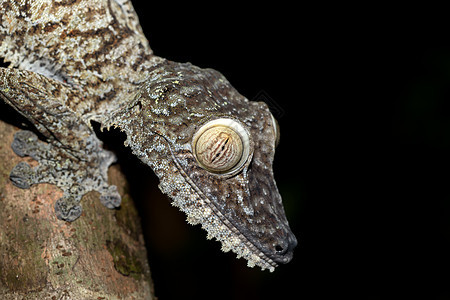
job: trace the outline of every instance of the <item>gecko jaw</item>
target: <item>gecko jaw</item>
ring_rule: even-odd
[[[263,270],[268,269],[271,273],[279,265],[260,250],[227,219],[211,202],[187,175],[177,161],[172,152],[172,161],[176,163],[173,167],[178,173],[177,179],[166,180],[162,180],[159,186],[161,190],[173,199],[172,204],[177,207],[187,215],[187,220],[191,225],[201,224],[202,228],[206,230],[208,239],[216,238],[222,245],[222,251],[227,252],[231,250],[236,253],[238,258],[244,257],[248,262],[249,267],[259,266]],[[188,187],[194,190],[189,191]]]
[[[188,223],[192,225],[201,224],[202,228],[207,231],[207,239],[215,238],[222,243],[221,251],[227,252],[231,250],[236,253],[238,258],[244,257],[248,261],[247,265],[250,267],[259,266],[263,270],[268,269],[271,273],[279,265],[267,256],[254,245],[227,220],[220,212],[216,210],[207,198],[201,197],[198,198],[194,209],[184,206],[185,203],[181,204],[175,196],[173,203],[172,204],[177,207],[186,214]]]

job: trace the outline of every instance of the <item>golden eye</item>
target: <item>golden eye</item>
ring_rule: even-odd
[[[195,158],[201,167],[211,172],[219,174],[233,174],[241,170],[241,169],[251,154],[249,134],[243,126],[234,120],[224,118],[211,121],[205,124],[194,134],[192,147]]]

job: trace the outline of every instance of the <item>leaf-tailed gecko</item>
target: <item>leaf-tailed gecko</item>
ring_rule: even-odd
[[[186,213],[189,224],[200,224],[208,233],[207,238],[215,238],[222,243],[222,251],[231,250],[248,261],[249,266],[256,266],[273,271],[278,264],[291,261],[297,241],[288,224],[280,195],[275,183],[272,166],[279,130],[277,123],[265,103],[249,101],[237,92],[219,72],[211,69],[201,69],[189,63],[177,63],[154,55],[144,35],[130,0],[32,0],[10,1],[0,0],[0,56],[10,63],[9,68],[0,68],[0,98],[30,120],[47,141],[41,141],[32,131],[18,131],[11,146],[18,156],[30,156],[40,163],[34,168],[22,161],[11,171],[10,179],[18,188],[28,188],[32,185],[45,182],[57,185],[65,193],[55,204],[55,214],[60,220],[75,221],[81,214],[80,198],[92,189],[101,193],[100,201],[109,208],[120,207],[121,197],[116,187],[107,183],[107,168],[116,161],[114,154],[102,148],[102,144],[93,131],[91,121],[99,122],[103,128],[118,127],[127,134],[126,144],[139,159],[152,168],[160,180],[159,188],[171,199],[173,205]]]

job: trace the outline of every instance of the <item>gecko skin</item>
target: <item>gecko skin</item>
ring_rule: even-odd
[[[149,165],[160,179],[159,187],[181,211],[186,212],[188,223],[199,224],[208,232],[208,238],[215,238],[221,242],[223,251],[231,250],[248,261],[249,266],[256,266],[273,271],[278,264],[291,261],[297,241],[290,229],[273,175],[272,164],[279,132],[277,124],[265,103],[251,102],[237,92],[219,72],[211,69],[202,69],[187,63],[176,63],[154,55],[142,31],[131,2],[126,0],[0,1],[0,56],[10,63],[9,68],[0,68],[0,97],[32,122],[47,141],[41,141],[31,131],[18,131],[11,146],[18,156],[30,156],[40,163],[34,168],[22,161],[11,171],[10,178],[18,188],[28,188],[34,184],[46,182],[54,184],[61,188],[64,194],[55,204],[56,215],[60,220],[75,221],[81,214],[80,200],[85,193],[94,190],[100,192],[100,201],[109,208],[119,207],[121,199],[116,187],[107,184],[107,168],[116,161],[114,154],[103,149],[91,126],[91,121],[99,122],[103,128],[118,127],[127,134],[126,144],[145,164]]]

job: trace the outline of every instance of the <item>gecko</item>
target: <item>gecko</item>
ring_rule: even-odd
[[[280,133],[278,124],[265,103],[250,101],[239,93],[220,72],[210,69],[203,69],[188,63],[174,62],[155,55],[149,45],[130,0],[30,0],[10,1],[0,0],[0,55],[10,66],[0,69],[0,98],[32,123],[41,137],[29,130],[17,131],[11,146],[16,155],[31,157],[39,163],[34,168],[22,160],[11,170],[10,179],[16,187],[26,189],[35,184],[48,183],[56,185],[63,191],[63,196],[53,205],[57,219],[72,222],[81,216],[82,210],[80,202],[83,195],[90,191],[99,191],[101,203],[112,209],[120,207],[121,197],[116,187],[108,184],[107,170],[116,160],[114,153],[104,149],[92,126],[93,122],[99,123],[102,130],[118,128],[126,134],[125,143],[139,159],[153,170],[159,179],[159,188],[166,194],[173,204],[186,214],[188,223],[199,224],[206,230],[208,239],[214,238],[220,242],[222,251],[230,251],[247,260],[248,267],[256,266],[273,271],[279,265],[291,261],[297,241],[289,225],[274,177],[272,165]]]

